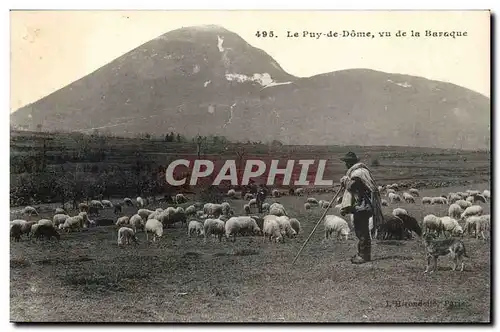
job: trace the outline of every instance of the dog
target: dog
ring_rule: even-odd
[[[424,241],[427,260],[426,270],[425,268],[424,274],[434,272],[437,268],[437,260],[439,256],[444,256],[450,254],[453,261],[453,266],[452,270],[455,271],[459,263],[461,263],[461,267],[460,271],[463,272],[464,266],[463,257],[469,258],[466,253],[466,249],[464,243],[460,240],[453,238],[446,239],[442,240],[436,240],[436,235],[431,233],[427,233],[424,237]],[[433,266],[434,264],[433,270],[429,272],[429,270],[431,259],[434,261]]]

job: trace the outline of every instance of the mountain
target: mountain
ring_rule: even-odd
[[[412,76],[386,73],[365,69],[344,70],[305,78],[298,78],[285,72],[275,60],[263,51],[251,46],[236,34],[218,26],[210,25],[183,28],[166,33],[136,48],[90,74],[47,96],[11,114],[11,125],[34,130],[39,125],[46,130],[108,131],[121,135],[132,135],[149,132],[155,135],[175,131],[187,136],[217,134],[233,140],[269,141],[276,139],[288,144],[371,145],[394,145],[473,149],[489,147],[490,127],[490,99],[478,93],[452,84]]]

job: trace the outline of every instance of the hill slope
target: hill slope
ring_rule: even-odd
[[[199,134],[219,134],[234,140],[253,140],[268,141],[275,139],[294,144],[401,145],[472,149],[489,147],[490,99],[472,91],[452,84],[428,80],[424,78],[359,69],[347,70],[324,74],[308,78],[298,78],[286,73],[274,59],[261,50],[251,46],[236,34],[217,26],[200,26],[179,29],[169,32],[142,45],[77,81],[32,104],[18,110],[11,115],[11,123],[15,126],[21,125],[33,130],[40,124],[47,130],[91,130],[97,128],[121,135],[134,135],[141,132],[159,134],[175,131],[191,136]]]

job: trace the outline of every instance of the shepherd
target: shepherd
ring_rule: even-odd
[[[358,253],[351,258],[352,264],[361,264],[371,261],[371,240],[369,226],[369,218],[373,216],[373,229],[376,229],[383,221],[381,206],[381,200],[378,188],[370,171],[365,164],[361,163],[359,159],[354,152],[348,152],[342,159],[348,169],[346,175],[342,177],[341,182],[343,188],[345,189],[341,205],[341,216],[352,213],[355,233],[358,240]]]

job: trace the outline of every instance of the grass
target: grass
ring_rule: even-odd
[[[234,242],[211,239],[205,244],[202,237],[187,237],[185,226],[166,229],[161,242],[147,244],[143,233],[138,234],[139,244],[117,247],[115,226],[100,227],[79,233],[62,234],[61,241],[33,243],[25,239],[18,243],[11,242],[11,321],[149,322],[488,322],[490,313],[490,242],[464,237],[469,256],[463,273],[452,271],[449,257],[439,257],[437,273],[424,276],[425,263],[422,243],[418,239],[407,241],[374,241],[372,249],[373,262],[362,265],[352,265],[348,259],[356,252],[357,243],[352,232],[347,241],[323,241],[323,226],[319,227],[295,264],[290,264],[322,213],[319,208],[306,212],[302,206],[306,198],[286,196],[278,199],[301,224],[303,230],[296,239],[289,239],[283,244],[270,243],[259,237],[240,237]],[[447,206],[425,206],[418,204],[397,204],[421,221],[426,214],[445,215]],[[421,190],[421,196],[431,196],[470,188],[449,188]],[[243,212],[244,201],[235,200],[230,202],[238,214]],[[428,301],[433,305],[413,307],[397,301],[417,302]],[[485,189],[490,184],[477,184],[472,188]],[[318,199],[330,199],[328,194],[314,196]],[[397,206],[384,207],[384,212],[389,212]],[[464,302],[459,306],[451,306],[450,302]],[[488,214],[490,205],[482,204]]]

